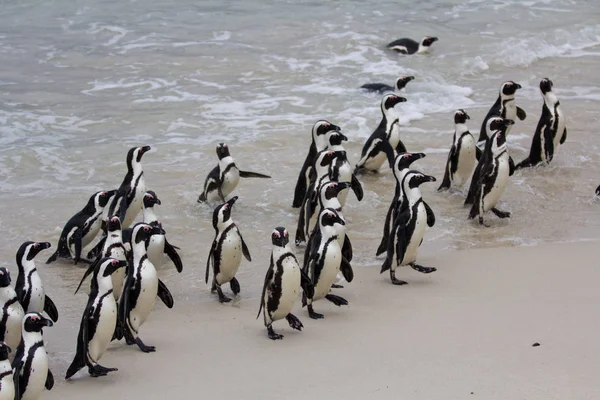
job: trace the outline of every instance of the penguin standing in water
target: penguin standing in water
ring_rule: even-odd
[[[0,342],[4,343],[11,349],[16,349],[20,342],[21,338],[21,329],[23,318],[25,313],[19,301],[15,290],[11,285],[11,278],[8,269],[1,267],[0,272]],[[0,393],[2,393],[2,386],[0,386]],[[2,400],[1,395],[0,400]]]
[[[127,261],[129,258],[130,249],[128,250],[125,246],[123,238],[123,234],[121,224],[119,218],[115,216],[108,221],[107,228],[107,237],[101,254],[96,261],[100,261],[101,259],[106,257],[122,261]],[[117,268],[111,275],[113,296],[117,302],[120,298],[122,293],[124,281],[126,274],[126,268]],[[95,270],[90,267],[86,273],[86,276]]]
[[[368,92],[376,92],[382,95],[386,92],[394,92],[394,87],[383,83],[369,83],[361,86],[361,89]],[[400,76],[396,81],[395,88],[400,92],[410,81],[414,79],[414,76]]]
[[[204,184],[204,188],[197,201],[200,203],[205,202],[211,202],[220,200],[224,203],[226,198],[237,186],[240,178],[271,178],[270,176],[253,172],[239,170],[235,163],[233,158],[226,143],[219,143],[216,150],[219,161],[218,165],[208,174]]]
[[[211,292],[217,291],[220,303],[232,301],[224,295],[221,286],[228,282],[232,291],[236,296],[240,291],[240,285],[238,281],[235,277],[241,263],[242,253],[248,261],[252,260],[247,246],[238,228],[231,218],[231,213],[232,207],[238,197],[234,195],[230,200],[216,208],[213,213],[213,225],[216,234],[209,253],[206,266],[205,281],[208,283],[210,264],[212,259],[213,278]]]
[[[396,51],[397,53],[406,54],[413,54],[417,53],[420,54],[427,53],[434,42],[438,41],[437,37],[426,36],[419,42],[409,38],[401,38],[389,43],[386,47],[390,50]]]
[[[271,236],[273,246],[270,261],[270,265],[266,275],[262,291],[260,307],[257,316],[263,311],[264,323],[267,329],[269,338],[273,340],[283,339],[283,335],[275,333],[272,327],[273,322],[285,318],[293,329],[301,331],[303,326],[299,319],[290,312],[298,296],[301,286],[309,298],[314,296],[314,288],[310,279],[302,270],[296,258],[289,245],[289,235],[286,229],[282,227],[276,227]]]
[[[0,400],[14,400],[15,398],[14,378],[11,363],[9,359],[9,355],[12,350],[6,343],[0,341]],[[19,327],[19,332],[21,329]]]
[[[463,109],[457,110],[454,117],[455,125],[455,131],[452,146],[448,155],[443,181],[437,191],[449,190],[451,186],[462,187],[472,175],[476,162],[476,146],[475,139],[466,126],[466,120],[470,119],[469,115]]]
[[[377,172],[387,159],[391,168],[396,153],[406,152],[406,148],[400,139],[399,122],[399,118],[395,109],[395,105],[402,102],[406,102],[406,98],[391,94],[387,94],[383,96],[381,103],[382,119],[379,125],[368,139],[363,148],[361,154],[361,158],[355,166],[355,174],[365,170]]]
[[[395,277],[395,271],[397,267],[409,265],[416,271],[427,274],[436,271],[436,268],[426,267],[416,264],[417,252],[425,234],[426,226],[433,227],[435,223],[435,215],[429,206],[423,201],[419,187],[423,183],[436,181],[435,177],[422,174],[418,171],[410,170],[405,176],[402,182],[405,199],[402,204],[394,223],[391,235],[388,241],[387,256],[381,268],[381,274],[389,269],[391,281],[394,285],[403,285],[408,283]]]
[[[35,242],[30,241],[22,243],[18,251],[16,257],[16,261],[18,268],[18,275],[15,287],[16,292],[20,302],[25,312],[46,312],[52,321],[56,322],[58,319],[58,311],[53,301],[45,293],[40,276],[37,271],[34,261],[35,256],[42,250],[50,248],[51,244],[47,242]]]
[[[563,144],[567,137],[566,120],[559,101],[552,90],[553,82],[547,78],[543,78],[540,83],[540,88],[544,101],[541,114],[532,143],[529,156],[524,160],[515,166],[516,169],[531,167],[535,166],[541,163],[545,163],[549,164],[558,150],[558,146]]]
[[[16,351],[16,355],[12,363],[14,378],[15,400],[32,400],[41,398],[44,388],[51,390],[54,385],[54,378],[48,366],[48,356],[43,343],[42,329],[47,326],[52,328],[53,322],[36,312],[28,312],[24,317],[22,324],[22,339]]]
[[[413,162],[425,157],[425,153],[401,153],[396,156],[394,163],[393,173],[396,180],[395,191],[394,196],[387,212],[381,241],[376,253],[376,257],[387,251],[389,237],[393,227],[394,222],[397,216],[397,211],[401,209],[403,202],[407,200],[402,188],[402,182],[406,174],[410,171],[410,167]]]
[[[331,131],[341,131],[340,127],[325,120],[319,120],[313,125],[312,132],[312,141],[307,155],[298,177],[295,188],[292,206],[294,208],[300,208],[307,190],[311,175],[316,161],[317,155],[320,151],[324,150],[327,145],[326,134]]]
[[[86,206],[80,211],[68,220],[64,227],[60,237],[56,252],[46,261],[46,264],[53,262],[59,257],[69,259],[73,259],[76,265],[81,259],[82,250],[94,239],[100,230],[102,221],[102,213],[110,198],[117,192],[113,191],[108,192],[100,191],[91,196]]]
[[[81,320],[80,328],[77,340],[77,350],[73,361],[67,370],[65,379],[68,379],[83,367],[87,366],[89,374],[94,377],[104,376],[113,371],[117,371],[117,368],[107,368],[97,364],[106,350],[114,334],[117,321],[117,304],[112,293],[113,289],[111,276],[116,270],[126,267],[126,262],[111,258],[102,258],[95,266],[91,282],[89,298]]]

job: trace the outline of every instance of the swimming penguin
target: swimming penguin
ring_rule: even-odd
[[[399,124],[399,120],[398,115],[394,108],[396,104],[407,101],[404,97],[401,97],[394,94],[386,94],[382,99],[381,103],[382,119],[379,125],[368,139],[363,148],[361,154],[361,158],[356,165],[354,173],[356,174],[364,170],[376,172],[378,171],[387,158],[390,168],[392,167],[395,153],[399,153],[406,152],[406,148],[400,139]]]
[[[452,146],[449,152],[443,180],[437,191],[449,190],[452,185],[456,187],[462,187],[472,175],[476,162],[476,146],[475,139],[466,126],[466,120],[470,119],[469,115],[463,109],[457,110],[454,117],[455,127]]]
[[[387,256],[381,268],[381,274],[389,269],[391,281],[394,285],[405,285],[406,281],[398,280],[395,276],[395,271],[397,267],[409,265],[416,271],[427,274],[436,271],[436,268],[426,267],[416,264],[418,249],[424,237],[426,226],[433,227],[435,223],[435,216],[432,210],[422,199],[420,185],[426,182],[436,182],[435,177],[422,174],[418,171],[410,170],[403,179],[403,192],[406,199],[397,214],[388,243]]]
[[[14,400],[15,398],[14,378],[11,363],[9,359],[9,355],[12,350],[6,343],[0,341],[0,400]],[[19,327],[19,332],[21,329]]]
[[[65,380],[71,377],[78,371],[87,365],[90,376],[97,377],[106,375],[112,371],[117,371],[117,368],[107,368],[98,364],[112,339],[115,330],[117,319],[117,304],[112,293],[113,289],[111,276],[116,270],[126,267],[127,262],[111,258],[104,258],[96,264],[91,282],[88,301],[82,316],[77,342],[76,354],[66,373]]]
[[[550,163],[557,151],[559,144],[563,144],[567,138],[566,120],[559,101],[552,90],[553,82],[547,78],[543,78],[540,83],[540,88],[544,101],[541,114],[532,143],[529,156],[514,167],[517,169],[535,166],[541,163]]]
[[[309,315],[313,319],[320,319],[324,317],[323,315],[315,312],[312,305],[315,301],[325,298],[337,306],[348,305],[348,301],[339,296],[335,295],[329,293],[333,283],[336,281],[338,272],[342,271],[345,279],[350,283],[353,279],[353,271],[348,261],[343,258],[340,246],[338,240],[338,232],[336,225],[346,225],[334,209],[327,208],[320,213],[318,222],[320,231],[319,240],[315,240],[311,248],[309,256],[305,257],[303,269],[314,285],[314,293],[312,297],[305,292],[303,298],[303,306],[307,306]]]
[[[56,322],[58,319],[58,311],[53,301],[45,293],[40,276],[37,271],[34,261],[35,256],[42,250],[50,248],[51,244],[47,242],[35,242],[29,241],[23,243],[18,250],[16,257],[16,261],[18,268],[18,275],[15,287],[16,292],[23,309],[26,313],[31,312],[46,312],[52,321]]]
[[[401,209],[404,201],[407,201],[402,188],[402,182],[406,174],[410,171],[410,167],[412,163],[426,156],[424,153],[402,153],[397,155],[394,161],[393,173],[396,180],[395,191],[394,195],[387,212],[384,227],[382,238],[379,246],[376,252],[377,257],[387,251],[389,237],[393,227],[393,224],[397,216],[397,211]]]
[[[220,200],[224,202],[226,198],[237,186],[240,178],[271,178],[270,176],[253,172],[239,170],[235,163],[233,158],[226,143],[219,143],[216,150],[219,161],[218,165],[209,173],[205,181],[203,191],[196,202],[211,202]]]
[[[205,277],[205,281],[208,283],[210,263],[212,259],[213,278],[211,292],[217,291],[220,303],[232,301],[231,299],[225,296],[222,291],[221,286],[228,282],[232,291],[236,296],[240,291],[240,285],[235,276],[240,266],[242,254],[248,261],[252,260],[247,246],[238,228],[231,218],[231,214],[232,206],[239,197],[235,196],[228,201],[218,206],[213,213],[213,226],[215,230],[215,238],[211,246],[207,260]]]
[[[295,188],[292,206],[293,208],[297,208],[301,207],[310,180],[311,172],[314,166],[318,152],[324,150],[327,145],[326,134],[331,131],[341,131],[340,127],[325,120],[317,120],[313,126],[312,131],[312,141],[307,155],[298,177]]]
[[[59,257],[69,259],[73,259],[76,265],[81,259],[82,250],[94,239],[100,230],[102,221],[102,213],[110,198],[117,191],[112,191],[108,192],[100,191],[91,196],[86,206],[80,211],[68,220],[63,229],[60,237],[56,252],[46,261],[46,264],[53,262]]]
[[[0,341],[6,344],[11,349],[16,349],[20,342],[21,338],[21,327],[23,319],[25,313],[19,301],[15,290],[11,285],[11,278],[8,269],[0,267],[0,305],[1,309],[0,314]],[[0,386],[0,394],[2,393],[2,386]],[[0,400],[2,400],[2,396],[0,395]]]
[[[155,346],[145,345],[139,336],[139,329],[148,317],[154,306],[157,295],[168,308],[172,308],[174,303],[173,298],[165,284],[159,279],[155,268],[148,258],[146,250],[146,242],[153,234],[165,233],[160,226],[153,227],[143,222],[139,222],[134,225],[131,238],[133,258],[127,269],[123,290],[118,309],[120,322],[115,331],[115,338],[120,339],[124,336],[128,345],[137,344],[142,352],[152,352],[156,350]]]
[[[54,385],[54,378],[48,366],[48,356],[43,343],[42,329],[47,326],[52,328],[53,322],[36,312],[29,312],[25,314],[22,324],[22,339],[16,351],[16,355],[12,363],[14,378],[15,400],[32,400],[41,398],[44,388],[51,390]]]
[[[497,203],[505,190],[510,176],[514,170],[514,166],[510,165],[508,152],[506,146],[506,139],[504,134],[504,130],[498,130],[489,139],[481,159],[483,161],[476,185],[476,189],[474,197],[474,201],[468,218],[472,219],[479,216],[479,223],[486,226],[483,219],[484,213],[491,210],[494,214],[500,218],[510,218],[510,212],[501,211],[495,208]]]
[[[393,50],[399,53],[404,54],[427,53],[430,47],[434,42],[439,41],[437,37],[426,36],[419,42],[409,38],[404,38],[398,39],[390,43],[386,46],[389,50]]]
[[[296,258],[289,245],[289,235],[286,229],[282,227],[276,227],[271,236],[273,245],[269,268],[265,277],[257,319],[263,310],[264,323],[267,329],[269,338],[273,340],[283,339],[283,335],[275,333],[272,327],[273,322],[285,318],[288,322],[291,328],[301,331],[303,326],[299,319],[290,312],[298,296],[301,287],[312,298],[314,294],[314,288],[311,281],[300,267]]]
[[[395,88],[389,85],[382,83],[370,83],[362,85],[361,88],[368,92],[376,92],[380,94],[384,94],[386,92],[394,92],[394,89],[401,91],[410,81],[414,79],[414,76],[400,76],[396,81]]]

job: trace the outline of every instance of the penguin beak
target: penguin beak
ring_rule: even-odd
[[[39,320],[39,325],[43,327],[44,326],[52,327],[54,323],[49,319],[42,316]]]
[[[416,157],[415,160],[421,159],[426,157],[426,154],[424,153],[414,153],[415,157]]]
[[[409,82],[415,79],[415,77],[413,76],[409,76],[405,78],[406,82]]]
[[[406,98],[398,96],[397,99],[396,104],[399,103],[406,102],[407,100]]]
[[[47,242],[39,242],[39,250],[42,250],[47,249],[51,247],[51,243]]]
[[[238,196],[235,196],[233,197],[225,203],[229,206],[230,210],[234,203],[238,200]]]
[[[120,268],[128,266],[126,261],[118,260],[114,260],[119,262],[114,262],[106,268],[104,275],[105,277],[111,275]]]
[[[435,42],[439,40],[437,37],[432,37],[432,42]]]
[[[143,154],[151,150],[151,147],[149,146],[144,146],[142,147],[141,148],[140,153]]]
[[[341,131],[341,127],[333,124],[330,125],[332,131],[333,130],[340,132]]]
[[[348,137],[343,134],[340,131],[338,134],[341,138],[343,141],[347,141],[348,139]]]
[[[515,122],[514,121],[509,119],[505,119],[504,121],[504,125],[506,126],[513,125]]]
[[[516,89],[520,89],[523,87],[519,84],[515,83],[515,84]]]
[[[153,227],[152,231],[152,235],[163,235],[166,233],[164,229],[163,229],[161,225],[157,225]]]
[[[598,186],[595,192],[596,197],[597,196],[600,196],[600,186]]]
[[[350,188],[352,186],[351,182],[341,182],[336,185],[336,190],[337,190],[336,194],[339,194],[342,190]]]
[[[470,116],[465,112],[465,116],[467,120],[470,120]]]
[[[433,176],[424,175],[422,179],[421,180],[422,183],[429,182],[436,182],[436,178]]]
[[[340,224],[341,225],[345,225],[345,223],[343,219],[338,216],[337,216],[335,220],[335,222]]]
[[[155,204],[161,205],[161,200],[159,198],[155,197]]]

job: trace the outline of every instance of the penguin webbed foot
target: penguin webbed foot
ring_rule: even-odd
[[[491,210],[497,217],[502,219],[506,218],[510,218],[511,214],[510,212],[503,211],[499,210],[496,208],[492,208]]]
[[[483,216],[480,216],[479,219],[479,224],[481,225],[489,228],[491,226],[489,225],[484,223],[484,221]]]
[[[149,346],[144,344],[142,340],[138,337],[135,339],[135,343],[137,344],[141,351],[147,353],[156,351],[156,347],[154,346]]]
[[[267,327],[268,333],[268,337],[272,340],[278,340],[283,339],[284,336],[280,334],[275,333],[271,325]]]
[[[324,297],[338,307],[344,305],[348,305],[348,301],[341,297],[336,295],[330,294],[329,294]]]
[[[230,287],[232,291],[235,295],[238,295],[240,293],[241,289],[239,282],[235,277],[233,277],[230,282]]]
[[[331,288],[340,289],[345,287],[343,285],[335,284],[336,283],[332,284]]]
[[[299,319],[294,315],[290,313],[285,317],[290,327],[296,330],[301,331],[302,331],[303,325]]]
[[[413,269],[421,273],[426,274],[428,274],[436,271],[438,270],[434,267],[426,267],[413,263],[412,262],[411,266]]]
[[[216,286],[216,290],[218,294],[219,298],[219,302],[223,303],[227,303],[232,301],[232,299],[224,295],[220,286]]]
[[[323,319],[325,315],[317,313],[313,310],[312,304],[308,305],[307,307],[310,319]]]
[[[395,271],[394,271],[390,269],[390,276],[392,284],[400,286],[400,285],[404,285],[408,284],[408,282],[401,280],[400,280],[395,277]]]

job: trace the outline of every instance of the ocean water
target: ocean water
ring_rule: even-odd
[[[168,263],[158,271],[178,302],[215,301],[202,278],[214,231],[211,224],[212,207],[195,203],[207,173],[217,164],[215,145],[227,142],[239,168],[272,175],[272,179],[242,180],[234,194],[240,196],[232,214],[248,244],[254,261],[242,263],[239,275],[243,299],[258,297],[271,250],[270,233],[278,225],[295,232],[298,211],[291,208],[294,186],[309,145],[311,127],[318,118],[340,125],[350,140],[345,144],[351,163],[358,161],[363,144],[380,121],[380,96],[361,92],[358,88],[369,81],[392,84],[399,75],[415,75],[402,94],[409,100],[396,106],[401,118],[403,140],[409,150],[428,154],[413,167],[438,178],[438,183],[422,185],[423,196],[437,215],[437,224],[426,232],[421,255],[475,248],[534,245],[538,243],[587,240],[600,237],[600,221],[593,191],[600,182],[599,129],[600,81],[600,6],[594,1],[555,0],[387,1],[159,1],[26,0],[0,3],[0,226],[3,233],[0,264],[9,268],[16,278],[15,251],[24,240],[57,242],[64,223],[85,205],[92,192],[117,188],[125,175],[125,155],[131,146],[151,145],[153,150],[142,159],[148,189],[154,190],[163,203],[155,208],[171,243],[180,247],[185,271],[179,276]],[[526,121],[518,121],[508,138],[509,152],[517,162],[526,156],[543,105],[538,85],[541,78],[550,77],[568,120],[568,139],[550,166],[516,172],[499,206],[513,215],[506,221],[488,215],[489,229],[468,220],[462,192],[436,193],[452,140],[454,110],[464,108],[471,116],[469,127],[477,136],[481,121],[496,98],[502,81],[513,80],[523,85],[515,100],[528,114]],[[374,256],[395,183],[391,170],[384,168],[381,174],[360,177],[366,194],[360,203],[351,194],[344,212],[355,251],[354,268],[371,268],[377,280],[382,259]],[[86,300],[71,296],[84,270],[67,262],[43,265],[51,251],[38,255],[39,270],[61,312],[75,325]],[[400,37],[420,38],[427,35],[440,37],[429,55],[402,56],[385,51],[385,44]],[[73,345],[65,343],[65,364]]]

